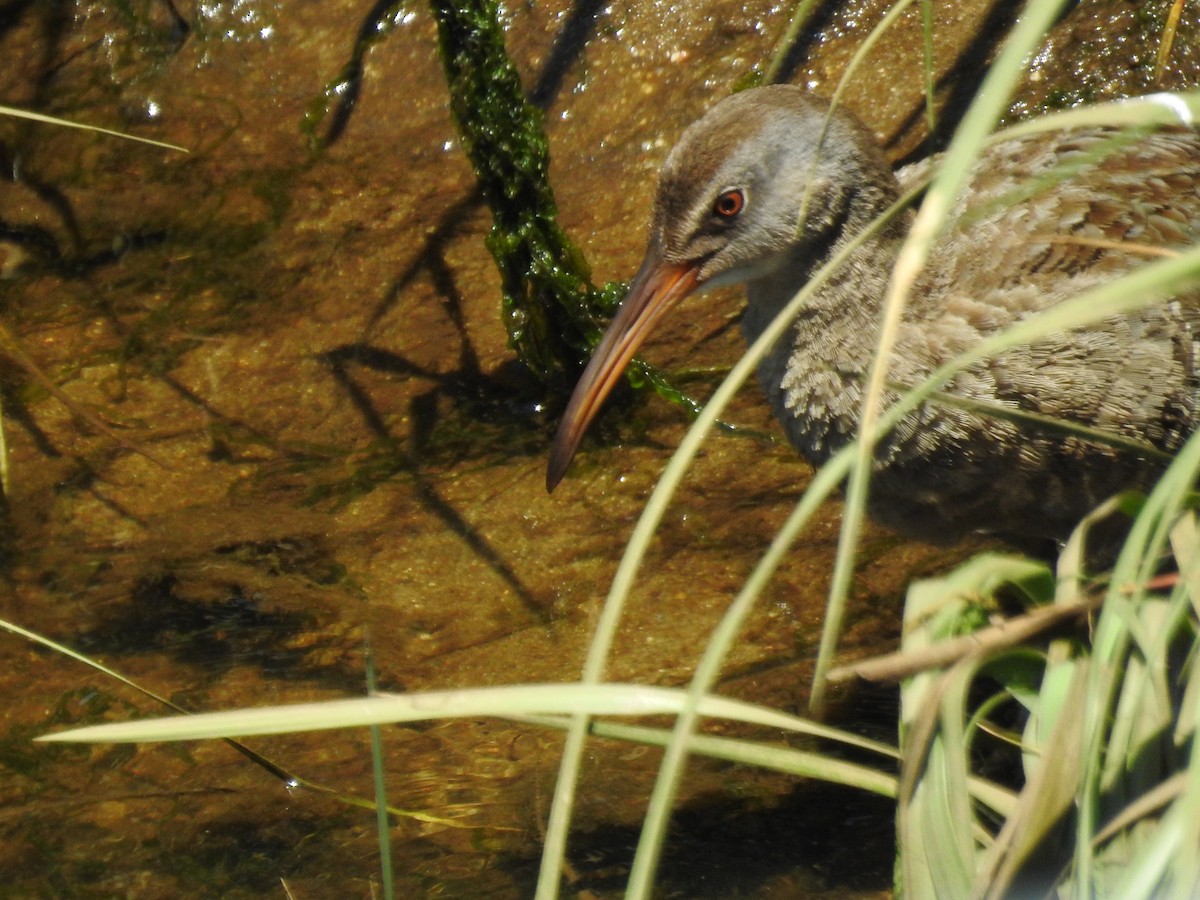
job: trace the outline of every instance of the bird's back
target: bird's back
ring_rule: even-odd
[[[986,152],[910,297],[890,369],[892,383],[912,385],[977,341],[1034,313],[1155,259],[1200,241],[1200,140],[1193,131],[1164,131],[1134,139],[1114,131],[1097,130],[1026,138],[996,145]],[[1063,538],[1084,514],[1117,490],[1147,486],[1164,466],[1163,458],[1064,435],[1062,431],[932,403],[909,418],[880,446],[871,507],[875,517],[909,534],[947,540],[972,530]],[[946,390],[987,404],[1079,423],[1172,452],[1198,425],[1197,334],[1200,330],[1200,294],[1190,293],[1006,352],[964,371]],[[861,375],[847,372],[844,389]],[[902,183],[917,173],[901,171]],[[793,359],[800,359],[801,335]]]

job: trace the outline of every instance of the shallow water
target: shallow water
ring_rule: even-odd
[[[181,143],[187,156],[77,132],[0,119],[0,152],[17,179],[0,183],[0,321],[21,343],[4,342],[3,397],[13,464],[3,616],[82,651],[193,711],[361,694],[368,637],[381,688],[414,689],[578,678],[592,623],[640,507],[687,424],[681,411],[648,397],[605,421],[552,498],[542,488],[552,417],[512,360],[499,319],[498,280],[482,241],[488,225],[447,111],[431,18],[415,6],[366,54],[360,92],[340,138],[316,154],[303,125],[325,87],[337,85],[365,12],[355,4],[207,3],[185,11],[186,31],[162,4],[27,5],[0,22],[1,102]],[[369,897],[380,877],[373,814],[283,782],[222,743],[46,748],[29,738],[70,725],[161,714],[161,706],[77,663],[8,636],[0,640],[6,717],[0,748],[0,894],[16,896],[256,897]],[[663,3],[509,5],[509,48],[528,85],[543,85],[561,220],[603,280],[630,277],[641,251],[654,173],[680,129],[769,54],[791,11],[781,4],[713,1],[681,8]],[[385,730],[390,804],[416,812],[393,830],[398,896],[527,897],[557,765],[558,735],[482,719]],[[728,417],[755,436],[714,436],[670,512],[637,586],[610,671],[612,678],[683,684],[710,630],[806,484],[809,472],[781,442],[756,389],[748,387]],[[891,806],[850,792],[701,761],[692,766],[663,873],[662,897],[875,896],[891,884]],[[803,709],[836,536],[837,509],[832,507],[787,560],[727,664],[721,692],[787,709]],[[571,855],[575,896],[618,892],[657,761],[656,753],[596,740],[589,758]],[[870,531],[842,652],[848,659],[892,646],[904,583],[955,556]],[[916,20],[872,57],[870,73],[847,96],[899,158],[915,152],[922,135]],[[699,299],[645,353],[694,394],[705,397],[740,350],[734,294]],[[332,732],[247,741],[292,774],[355,795],[371,793],[366,733]],[[792,80],[826,92],[884,5],[824,5]],[[984,3],[939,12],[938,67],[950,84],[974,49]],[[895,713],[886,690],[839,697],[838,721],[886,740]],[[1041,103],[1055,76],[1051,54],[1016,105]],[[1088,75],[1089,100],[1142,83],[1128,80]],[[1072,33],[1094,35],[1073,18],[1053,43],[1071,73]],[[1127,4],[1091,4],[1092,21],[1125,22]],[[24,360],[34,363],[86,418],[55,398]]]

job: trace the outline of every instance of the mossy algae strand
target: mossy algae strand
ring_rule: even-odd
[[[498,4],[492,0],[433,0],[431,8],[438,27],[440,53],[447,79],[451,111],[478,182],[480,194],[492,212],[493,226],[486,243],[501,274],[503,319],[511,348],[530,372],[553,391],[565,391],[574,380],[627,289],[619,282],[596,288],[583,255],[557,223],[557,204],[549,180],[549,152],[540,109],[527,99],[518,74],[506,52]],[[365,52],[394,25],[404,0],[379,0],[362,23],[351,60],[308,110],[303,126],[320,149],[339,139],[358,95]],[[671,385],[653,368],[635,359],[629,377],[636,388],[649,383],[661,395],[696,414],[700,406]],[[332,121],[320,139],[314,134],[334,97],[338,98]]]
[[[506,51],[496,0],[434,0],[431,5],[438,26],[440,50],[451,100],[451,110],[486,203],[492,212],[493,224],[487,243],[502,278],[504,320],[511,346],[533,374],[548,384],[571,383],[603,332],[598,323],[610,317],[626,292],[625,284],[611,282],[597,289],[583,255],[557,223],[557,206],[549,179],[549,153],[540,110],[527,100],[519,76]],[[636,388],[648,382],[661,395],[695,415],[701,406],[669,383],[653,368],[635,359],[629,377]]]
[[[501,275],[504,321],[511,345],[528,368],[544,382],[577,372],[580,358],[599,337],[596,315],[615,306],[622,289],[615,284],[598,291],[592,284],[586,260],[558,224],[556,201],[548,179],[549,153],[540,110],[527,100],[519,76],[506,52],[497,3],[492,0],[436,0],[431,5],[438,28],[441,56],[448,83],[451,111],[494,222],[487,243]]]

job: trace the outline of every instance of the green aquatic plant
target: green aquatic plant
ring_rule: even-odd
[[[541,109],[529,99],[506,49],[500,7],[496,0],[435,0],[430,6],[438,28],[439,46],[454,121],[477,180],[480,195],[492,214],[492,227],[486,241],[501,278],[501,314],[511,348],[537,380],[559,389],[574,377],[601,336],[603,323],[612,315],[626,293],[626,285],[617,281],[595,286],[587,260],[557,221],[558,209],[549,175],[550,156]],[[340,137],[358,96],[367,51],[391,32],[407,4],[396,2],[375,7],[363,23],[348,61],[309,106],[301,126],[319,150]],[[629,381],[635,388],[652,387],[659,395],[696,415],[702,407],[652,367],[636,359],[629,370]]]
[[[557,222],[557,206],[549,178],[549,152],[540,110],[527,99],[520,78],[505,49],[504,32],[496,0],[436,0],[432,5],[438,28],[441,57],[448,84],[451,111],[494,222],[486,243],[501,275],[504,321],[511,344],[525,364],[543,381],[574,370],[583,354],[599,339],[598,319],[613,309],[623,291],[619,285],[594,288],[588,263]]]
[[[1060,556],[1057,577],[1026,559],[980,556],[950,575],[913,584],[906,601],[904,651],[917,655],[955,644],[959,651],[906,676],[903,692],[904,761],[897,809],[901,888],[906,896],[1024,897],[1029,896],[1192,897],[1200,880],[1195,854],[1186,851],[1200,831],[1200,784],[1197,780],[1196,704],[1200,683],[1196,581],[1197,522],[1194,514],[1178,515],[1200,461],[1200,442],[1193,438],[1143,506],[1108,585],[1080,577],[1087,522]],[[978,803],[965,789],[983,764],[1021,782],[1014,806],[1003,817]],[[979,612],[998,608],[1001,596],[1028,606],[1029,613],[978,628]],[[1164,579],[1153,575],[1167,547],[1181,571]],[[968,620],[968,641],[952,638]]]

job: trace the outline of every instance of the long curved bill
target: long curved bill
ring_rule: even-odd
[[[551,449],[546,481],[547,491],[552,491],[564,475],[585,433],[632,358],[662,317],[699,285],[698,264],[672,264],[664,262],[656,245],[652,244],[624,300],[576,386],[558,429]]]

